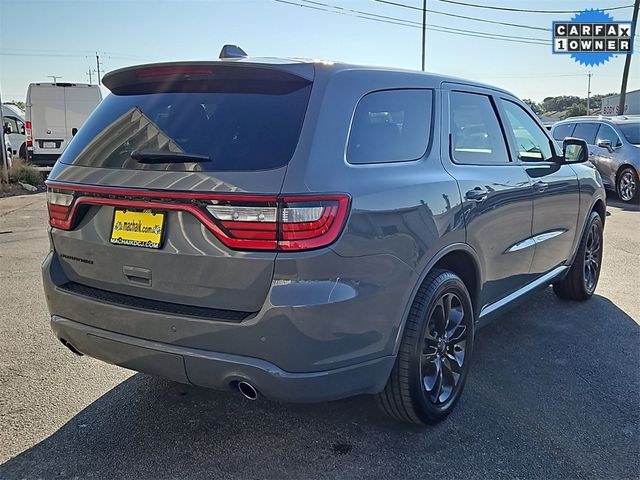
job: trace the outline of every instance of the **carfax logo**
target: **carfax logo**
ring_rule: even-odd
[[[631,21],[616,21],[604,11],[593,9],[578,13],[569,21],[553,21],[553,54],[569,54],[578,62],[586,66],[595,66],[605,63],[616,54],[633,54],[633,25]]]

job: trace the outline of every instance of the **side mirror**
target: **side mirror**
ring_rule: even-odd
[[[589,154],[587,142],[579,138],[566,137],[563,142],[563,159],[565,163],[582,163],[588,161]]]
[[[609,153],[613,152],[613,150],[612,145],[610,140],[606,140],[602,139],[604,140],[600,140],[597,142],[597,146],[603,148],[607,149],[609,152]]]

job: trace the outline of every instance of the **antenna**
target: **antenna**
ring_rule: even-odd
[[[223,46],[219,56],[220,59],[245,58],[248,56],[246,52],[238,46],[234,45],[227,44]]]
[[[62,78],[62,76],[50,75],[46,76],[53,79],[53,83],[55,84],[57,83],[57,79]]]

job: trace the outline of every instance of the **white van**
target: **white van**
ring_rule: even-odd
[[[26,102],[26,112],[27,160],[38,166],[52,166],[64,150],[72,138],[90,114],[102,99],[101,91],[97,85],[69,83],[33,83],[28,86]]]

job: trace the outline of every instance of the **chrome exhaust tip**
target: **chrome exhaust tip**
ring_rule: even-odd
[[[253,401],[258,398],[258,393],[256,389],[252,385],[245,381],[239,381],[237,385],[238,390],[243,396],[249,400]]]

